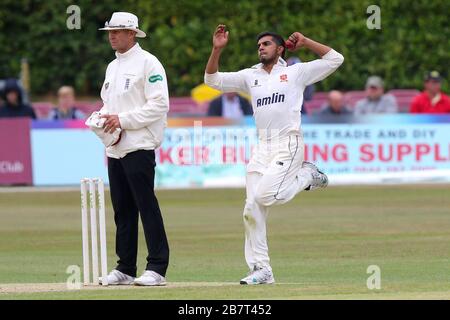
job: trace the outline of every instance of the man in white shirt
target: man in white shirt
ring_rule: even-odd
[[[219,25],[214,32],[212,52],[206,67],[204,79],[205,84],[225,92],[246,92],[251,96],[259,143],[247,166],[246,187],[247,196],[243,214],[245,229],[245,257],[250,270],[248,276],[241,279],[240,284],[262,284],[274,282],[268,251],[266,231],[266,220],[270,206],[287,203],[300,191],[326,187],[329,179],[314,164],[304,161],[304,146],[302,132],[300,127],[301,117],[300,113],[303,100],[303,92],[305,87],[325,78],[336,70],[344,61],[343,56],[329,47],[307,38],[298,32],[294,32],[286,43],[280,35],[268,31],[257,36],[257,44],[260,63],[252,67],[236,72],[218,72],[219,62],[222,51],[228,43],[229,35],[225,25]],[[302,47],[307,48],[322,57],[310,62],[287,66],[284,57],[287,43],[291,47],[290,51],[296,51]]]
[[[253,115],[253,111],[251,106],[247,99],[234,92],[228,92],[211,101],[208,109],[207,116],[219,116],[224,118],[233,119],[240,119],[244,116]]]
[[[112,133],[119,127],[122,131],[121,138],[117,144],[107,147],[109,183],[116,227],[116,252],[119,258],[117,267],[108,275],[108,284],[129,284],[157,286],[166,284],[165,276],[169,260],[169,247],[158,202],[154,192],[155,160],[155,150],[162,142],[164,129],[166,126],[169,103],[167,80],[164,68],[157,58],[140,47],[135,38],[139,37],[143,38],[147,35],[138,28],[138,18],[133,14],[125,12],[115,12],[102,30],[108,30],[110,44],[116,52],[116,58],[108,65],[101,94],[104,105],[100,112],[106,120],[104,126],[104,131]],[[137,266],[138,229],[139,212],[142,221],[148,252],[146,269],[141,277],[136,278]]]
[[[223,115],[224,118],[234,119],[238,119],[242,118],[243,114],[242,110],[241,109],[239,99],[237,95],[228,96],[228,94],[224,94],[222,97]]]

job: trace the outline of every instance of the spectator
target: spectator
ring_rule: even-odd
[[[384,85],[383,81],[380,77],[376,76],[372,76],[368,78],[365,86],[366,92],[366,98],[360,100],[356,102],[355,109],[355,115],[378,113],[394,113],[398,111],[398,106],[396,100],[394,96],[389,94],[384,94]]]
[[[23,103],[23,96],[22,91],[15,79],[9,79],[5,85],[4,94],[4,98],[5,102],[4,106],[0,108],[0,118],[5,117],[29,117],[36,120],[36,115],[32,107],[27,104]]]
[[[4,90],[6,82],[6,80],[2,79],[0,79],[0,108],[2,107],[5,101],[4,100]]]
[[[410,113],[433,113],[437,114],[441,113],[450,113],[450,98],[446,95],[441,92],[441,81],[442,79],[438,71],[432,71],[426,74],[424,85],[424,91],[413,99],[410,109]]]
[[[337,90],[333,90],[329,92],[328,97],[328,103],[323,106],[320,112],[321,115],[337,115],[350,114],[352,113],[349,109],[345,104],[344,102],[344,98],[343,93]]]
[[[244,116],[253,115],[252,107],[248,100],[242,97],[236,93],[225,93],[217,98],[211,101],[208,109],[207,116],[221,116],[225,118],[238,119]]]
[[[53,120],[82,119],[86,118],[85,117],[84,113],[74,107],[75,101],[75,94],[74,89],[70,86],[62,86],[58,91],[58,106],[50,111],[49,116],[48,114],[48,119]]]
[[[304,102],[312,100],[314,92],[315,92],[315,88],[314,84],[312,84],[307,86],[306,86],[303,93],[303,102],[301,110],[301,114],[304,115],[307,113],[306,110]],[[297,63],[301,63],[301,62],[300,58],[296,57],[291,57],[287,59],[287,65],[290,66]]]

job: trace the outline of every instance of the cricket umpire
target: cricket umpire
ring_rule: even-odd
[[[108,38],[116,57],[107,67],[105,78],[101,91],[101,96],[104,105],[100,111],[105,119],[104,131],[111,133],[118,128],[122,129],[120,142],[107,148],[109,183],[116,227],[116,253],[119,258],[117,267],[108,276],[108,282],[113,285],[130,284],[156,286],[166,284],[165,276],[169,261],[169,248],[162,217],[157,199],[154,192],[155,162],[155,149],[161,145],[163,138],[163,132],[167,122],[167,113],[169,109],[169,100],[167,80],[164,68],[156,57],[141,48],[135,39],[147,37],[145,33],[138,28],[138,18],[133,14],[125,12],[115,12],[102,30],[108,31]],[[137,266],[138,228],[139,212],[142,221],[148,252],[146,269],[140,278],[136,278]]]

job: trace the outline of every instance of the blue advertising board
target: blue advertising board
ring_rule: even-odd
[[[322,124],[310,117],[306,117],[302,124],[305,144],[305,160],[317,163],[330,177],[330,184],[355,183],[381,183],[391,180],[399,182],[418,182],[425,181],[450,182],[450,116],[424,116],[396,115],[358,118],[321,119]],[[195,126],[170,126],[166,129],[163,145],[156,150],[157,163],[155,183],[156,187],[166,188],[213,187],[240,187],[245,185],[245,169],[253,149],[257,143],[256,130],[252,120],[248,118],[238,125],[202,126],[202,119],[197,119]],[[100,177],[107,183],[107,161],[103,146],[96,136],[77,122],[67,122],[57,125],[35,122],[31,134],[33,173],[34,185],[75,185],[84,177]]]

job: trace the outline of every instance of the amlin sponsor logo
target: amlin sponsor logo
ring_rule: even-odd
[[[285,101],[285,95],[283,94],[277,93],[273,93],[272,96],[265,97],[263,98],[257,99],[257,107],[259,107],[277,103],[281,103]]]
[[[24,170],[24,166],[22,162],[17,161],[13,162],[7,161],[0,161],[0,174],[20,173],[22,173]]]

